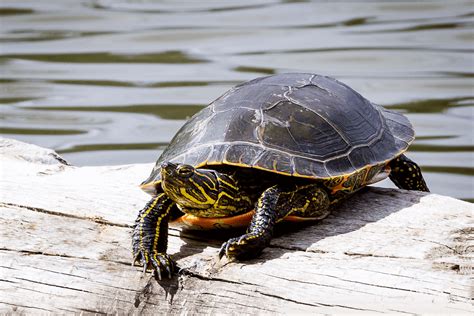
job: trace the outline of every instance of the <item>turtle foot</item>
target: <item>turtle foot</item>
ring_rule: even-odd
[[[176,264],[167,253],[160,253],[156,252],[150,253],[143,251],[139,251],[134,257],[133,265],[142,265],[144,273],[148,270],[153,270],[156,277],[161,280],[163,276],[166,277],[171,278],[173,273],[174,273]]]
[[[259,255],[268,244],[269,240],[263,236],[251,233],[249,233],[238,237],[230,239],[221,246],[219,253],[219,257],[221,260],[224,255],[229,259],[235,259],[240,260],[251,259]]]
[[[151,257],[150,262],[154,269],[155,275],[160,281],[162,278],[163,274],[169,278],[171,278],[173,273],[175,269],[175,264],[174,262],[168,254],[164,253],[156,253]]]

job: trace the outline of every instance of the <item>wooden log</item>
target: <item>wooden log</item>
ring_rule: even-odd
[[[169,251],[184,270],[174,278],[158,282],[140,268],[131,266],[131,227],[139,210],[149,198],[136,185],[149,174],[152,164],[99,167],[77,167],[69,165],[53,151],[8,139],[1,139],[0,236],[0,314],[70,313],[125,314],[195,314],[281,314],[292,312],[319,314],[357,313],[365,315],[373,313],[410,314],[426,313],[451,314],[472,314],[474,287],[472,281],[474,244],[473,205],[446,196],[372,187],[358,194],[336,209],[324,220],[277,236],[259,258],[244,262],[217,261],[217,251],[224,237],[193,234],[170,228]]]

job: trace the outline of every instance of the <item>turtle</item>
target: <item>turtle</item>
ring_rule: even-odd
[[[141,184],[141,188],[153,197],[138,214],[132,236],[133,262],[153,271],[160,280],[163,274],[171,277],[177,266],[167,252],[168,225],[171,221],[201,229],[247,227],[246,232],[223,243],[218,254],[221,259],[224,255],[230,260],[244,260],[258,257],[270,242],[276,224],[282,221],[313,221],[323,219],[339,203],[364,187],[388,177],[401,189],[429,191],[418,165],[403,154],[414,139],[414,130],[408,119],[402,114],[372,103],[348,86],[330,77],[308,73],[284,73],[257,78],[235,86],[190,118],[180,129],[160,156],[149,177]]]

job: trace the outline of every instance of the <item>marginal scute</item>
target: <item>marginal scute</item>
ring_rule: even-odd
[[[356,170],[352,165],[350,160],[349,160],[348,156],[344,156],[325,162],[326,169],[327,169],[330,175],[330,176],[342,174],[346,173],[346,170],[350,170],[352,169]]]
[[[231,144],[225,154],[224,162],[228,162],[231,164],[244,165],[251,166],[256,157],[260,157],[259,156],[264,150],[263,148],[250,144]]]
[[[367,162],[369,161],[373,161],[375,160],[375,156],[370,146],[366,145],[367,146],[362,146],[357,148],[357,150],[354,150],[349,153],[348,158],[354,167],[358,169],[362,168],[368,164]]]
[[[291,175],[293,175],[293,166],[292,159],[291,155],[282,152],[264,151],[257,159],[252,166],[262,169],[267,170],[273,170],[273,171]]]
[[[323,163],[314,161],[314,160],[302,157],[293,157],[294,165],[294,171],[295,171],[294,175],[299,176],[309,177],[316,178],[326,178],[332,176],[328,172]]]
[[[370,102],[348,86],[332,78],[311,74],[294,73],[268,76],[243,83],[231,89],[202,110],[195,114],[177,133],[166,150],[161,155],[152,173],[143,183],[159,183],[161,175],[159,166],[165,161],[185,163],[200,167],[208,165],[230,165],[255,168],[293,176],[327,180],[331,178],[359,173],[361,169],[373,166],[382,166],[405,151],[414,138],[414,131],[409,121],[404,115],[383,108]]]
[[[219,164],[221,164],[224,159],[224,155],[230,145],[228,144],[213,144],[212,146],[212,150],[206,161],[203,161],[204,163],[212,165]]]

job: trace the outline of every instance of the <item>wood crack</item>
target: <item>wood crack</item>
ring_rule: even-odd
[[[333,304],[321,303],[319,302],[314,304],[310,303],[302,302],[297,300],[291,299],[277,295],[273,294],[266,293],[259,290],[255,291],[265,296],[271,297],[279,299],[297,304],[315,307],[338,307],[346,309],[362,311],[374,312],[383,313],[382,311],[370,309],[359,308],[351,306],[337,304]]]
[[[279,245],[271,244],[266,248],[280,249],[298,251],[310,253],[329,254],[337,254],[338,252],[329,251],[318,249],[310,249],[294,246],[289,246],[278,244]],[[389,255],[383,255],[367,253],[363,253],[344,251],[343,254],[352,257],[365,257],[384,258],[397,259],[406,260],[404,259],[413,260],[419,260],[418,258],[412,257],[405,257]]]
[[[300,305],[302,305],[314,307],[321,307],[326,305],[320,304],[313,304],[299,301],[291,299],[274,294],[266,293],[257,289],[256,292],[264,296],[270,297],[285,301],[294,303]]]
[[[419,260],[418,258],[412,257],[405,257],[389,255],[382,255],[367,253],[349,252],[343,252],[344,254],[348,256],[361,257],[369,257],[382,258],[399,259],[406,260],[404,259],[415,260]]]
[[[96,310],[87,309],[85,308],[81,308],[78,310],[88,313],[90,313],[103,315],[107,315],[107,313]]]
[[[285,280],[286,281],[312,285],[324,287],[333,288],[343,290],[347,290],[347,288],[342,287],[338,286],[334,286],[326,284],[314,282],[310,282],[301,280],[286,278],[276,275],[265,274],[265,275],[279,279]],[[355,292],[360,293],[371,295],[376,295],[373,293],[363,291],[359,291],[354,289],[351,289],[351,292]]]
[[[43,285],[65,289],[82,292],[91,293],[95,293],[87,290],[64,286],[57,284],[53,284],[44,282],[36,281],[29,279],[17,277],[12,277],[15,279],[25,281],[30,283],[34,283]]]
[[[2,279],[0,279],[0,282],[4,282],[9,283],[16,284],[18,283],[13,281]]]
[[[234,281],[221,278],[217,278],[209,276],[206,276],[193,271],[185,268],[180,268],[178,272],[178,274],[194,277],[201,280],[210,281],[224,282],[225,283],[243,285],[241,284],[256,286],[257,284],[250,283],[248,282],[238,281]]]
[[[433,296],[434,294],[428,292],[413,290],[415,289],[408,289],[391,286],[383,285],[372,283],[363,282],[354,280],[346,279],[331,275],[321,274],[317,274],[319,275],[326,276],[324,277],[334,278],[341,281],[359,284],[372,287],[383,288],[393,290],[408,292],[418,293]]]
[[[245,304],[244,304],[236,302],[234,304],[245,308],[249,308],[249,307],[257,309],[262,311],[275,313],[275,310],[267,309],[260,306]],[[235,300],[237,298],[234,296],[227,296],[223,295],[220,293],[218,294],[210,292],[202,292],[199,294],[208,295],[209,295],[221,298],[225,297],[229,299]],[[237,294],[253,297],[247,294],[240,292],[234,292]]]
[[[115,223],[104,220],[105,219],[90,217],[84,217],[76,215],[48,210],[42,208],[23,205],[17,204],[12,203],[0,202],[0,207],[13,207],[25,209],[36,212],[44,213],[50,215],[65,217],[90,221],[100,224],[119,227],[131,228],[134,226],[132,225]]]
[[[36,310],[43,311],[51,313],[53,313],[56,311],[54,310],[48,309],[35,306],[31,306],[22,304],[14,303],[16,304],[11,304],[6,302],[0,301],[0,304],[3,304],[7,306],[11,306],[12,307],[12,311],[14,311],[19,307]]]
[[[123,265],[130,266],[131,266],[131,263],[129,262],[118,261],[102,259],[102,258],[97,259],[93,259],[85,257],[73,256],[62,254],[58,254],[42,252],[37,251],[21,250],[4,248],[0,248],[0,251],[4,251],[21,253],[29,255],[38,255],[54,257],[68,258],[75,259],[80,259],[94,261],[96,260],[101,261],[110,262]],[[4,267],[7,268],[9,267]]]

